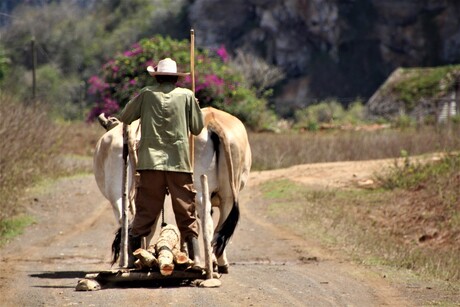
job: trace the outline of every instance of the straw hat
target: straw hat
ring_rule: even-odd
[[[177,65],[175,61],[170,58],[166,58],[164,59],[159,61],[157,66],[156,67],[150,66],[147,67],[147,70],[151,76],[163,75],[170,76],[177,76],[181,77],[183,76],[190,75],[190,73],[178,73],[177,70]]]

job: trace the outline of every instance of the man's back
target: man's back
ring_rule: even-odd
[[[193,93],[188,89],[177,87],[172,83],[167,82],[148,87],[143,88],[138,96],[128,103],[120,116],[121,121],[129,123],[138,118],[141,118],[141,131],[142,135],[139,147],[139,162],[138,169],[150,169],[170,171],[192,172],[189,154],[189,131],[197,136],[203,127],[203,121],[201,111],[195,101]]]

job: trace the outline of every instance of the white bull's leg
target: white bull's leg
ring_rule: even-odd
[[[219,230],[219,229],[232,210],[233,204],[233,197],[227,197],[225,198],[221,198],[220,200],[219,213],[219,218],[218,223],[216,227],[216,231]],[[217,258],[217,261],[219,273],[228,273],[229,263],[226,255],[226,251],[225,248],[221,256]]]
[[[121,227],[122,223],[122,199],[120,198],[114,201],[110,201],[112,205],[112,210],[113,208],[114,215],[119,226]]]

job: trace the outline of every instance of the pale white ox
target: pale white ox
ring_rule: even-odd
[[[228,271],[228,262],[225,250],[226,246],[234,232],[239,219],[239,194],[248,180],[251,164],[251,152],[246,129],[239,119],[223,111],[209,107],[202,109],[205,123],[205,127],[199,135],[194,138],[194,177],[195,187],[197,191],[196,204],[198,215],[203,217],[204,211],[202,190],[200,176],[206,173],[208,180],[209,190],[212,206],[219,208],[219,219],[215,229],[211,218],[206,219],[210,224],[205,229],[214,229],[213,242],[213,248],[220,271],[224,273]],[[120,124],[105,133],[97,143],[94,155],[94,170],[96,181],[102,193],[110,202],[113,208],[116,219],[121,223],[122,175],[123,168],[122,155],[122,125]],[[133,186],[134,178],[133,166],[136,162],[136,158],[130,155],[129,168],[129,181],[131,212],[135,213]],[[130,125],[130,151],[135,150],[133,145],[140,137],[137,120]],[[118,248],[118,241],[114,242],[114,247]]]

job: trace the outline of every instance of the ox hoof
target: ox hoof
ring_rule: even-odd
[[[223,274],[228,274],[229,270],[229,265],[224,265],[220,266],[219,264],[218,269],[218,273]]]

